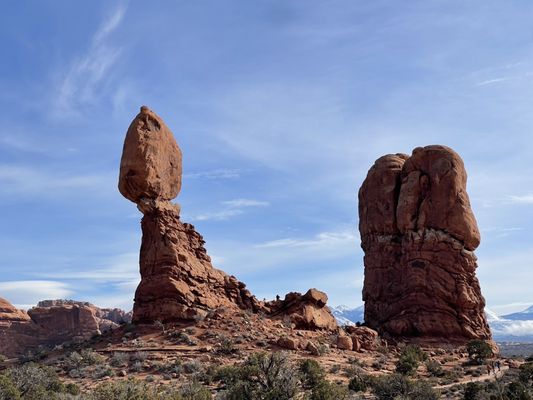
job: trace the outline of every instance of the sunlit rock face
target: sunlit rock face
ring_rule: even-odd
[[[180,221],[180,207],[170,202],[180,192],[182,173],[182,154],[173,134],[160,117],[146,107],[142,107],[127,131],[120,167],[119,190],[126,198],[136,203],[138,208],[144,215],[141,223],[143,235],[140,253],[140,265],[141,281],[135,293],[133,321],[138,323],[165,322],[196,319],[202,317],[210,310],[220,307],[228,307],[257,310],[261,305],[239,280],[213,267],[204,247],[204,240],[192,225]]]
[[[467,176],[463,161],[457,153],[448,147],[435,145],[415,149],[411,156],[403,154],[391,154],[379,158],[371,168],[359,192],[359,226],[364,254],[365,274],[363,296],[365,303],[365,323],[386,337],[439,338],[443,340],[464,341],[476,338],[491,340],[491,334],[483,311],[485,303],[475,272],[477,266],[474,251],[480,243],[480,235],[466,190]]]

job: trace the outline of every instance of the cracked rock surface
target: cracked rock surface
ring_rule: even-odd
[[[365,304],[365,323],[386,337],[406,337],[437,338],[453,341],[466,341],[472,339],[492,339],[484,313],[485,302],[475,272],[477,265],[474,251],[480,243],[480,235],[466,190],[467,177],[463,161],[457,153],[448,147],[435,145],[415,149],[411,156],[403,154],[391,154],[379,158],[371,168],[359,192],[359,226],[364,254],[365,275],[363,293]]]

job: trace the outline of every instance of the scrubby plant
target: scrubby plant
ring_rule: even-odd
[[[493,352],[492,349],[488,343],[482,340],[472,340],[467,344],[466,349],[468,354],[471,361],[479,365],[483,364],[487,359],[493,356]]]
[[[221,397],[226,400],[243,400],[247,399],[262,400],[289,400],[294,398],[298,391],[298,371],[289,363],[288,354],[281,352],[275,353],[260,353],[254,354],[247,359],[242,365],[234,367],[224,367],[218,375],[226,389]]]
[[[183,400],[211,400],[212,398],[211,392],[206,388],[196,381],[193,381],[183,386],[180,390],[180,394]]]
[[[130,360],[130,356],[128,353],[116,352],[115,352],[109,361],[109,364],[114,367],[124,367],[129,364]]]
[[[520,366],[519,379],[524,385],[529,386],[533,383],[533,362],[528,362]]]
[[[432,388],[427,382],[421,381],[412,382],[403,375],[401,374],[393,374],[374,379],[372,382],[372,386],[373,392],[377,400],[394,400],[398,399],[421,400],[435,400],[439,399],[439,393]]]
[[[299,370],[301,374],[301,380],[304,387],[309,389],[313,388],[318,385],[324,380],[325,376],[325,372],[317,361],[309,359],[304,359],[299,364]]]
[[[505,396],[507,400],[529,400],[533,399],[527,388],[522,382],[518,381],[516,382],[512,382],[507,385],[505,389]]]
[[[426,369],[430,376],[437,377],[441,377],[444,375],[444,371],[441,364],[438,361],[434,360],[427,360],[425,363]]]
[[[418,367],[419,363],[427,359],[427,355],[419,346],[413,345],[409,345],[403,349],[400,355],[399,359],[396,364],[396,372],[397,372],[403,375],[414,375]]]
[[[338,385],[334,383],[323,380],[317,385],[313,388],[311,394],[306,399],[313,400],[344,400],[348,398],[348,390],[346,387]]]

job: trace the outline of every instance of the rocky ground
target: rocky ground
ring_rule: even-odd
[[[220,380],[220,371],[229,366],[239,366],[256,353],[283,354],[287,356],[287,366],[298,370],[306,359],[316,361],[324,373],[324,380],[345,392],[324,394],[309,399],[387,399],[386,394],[377,395],[371,384],[365,384],[364,390],[348,391],[348,387],[359,388],[353,382],[363,381],[367,383],[382,376],[405,379],[395,373],[406,348],[401,342],[395,347],[380,341],[372,350],[362,348],[358,351],[339,349],[337,345],[341,343],[337,334],[297,330],[287,321],[274,321],[261,315],[243,311],[237,314],[219,310],[198,321],[182,324],[163,324],[139,325],[127,324],[82,343],[72,343],[46,350],[37,351],[20,360],[12,359],[3,361],[2,368],[17,368],[21,361],[34,361],[52,368],[64,384],[74,384],[82,393],[90,393],[97,387],[115,382],[130,382],[134,379],[154,388],[183,388],[195,381],[214,398],[239,398],[235,397],[223,397],[228,383]],[[403,398],[429,399],[433,398],[464,399],[465,385],[470,382],[489,381],[503,388],[518,375],[524,360],[502,359],[500,375],[488,374],[486,365],[473,365],[464,349],[449,345],[436,348],[426,348],[413,372],[404,373],[408,380],[425,385],[421,393]],[[311,397],[314,392],[300,384],[300,397],[286,398],[304,398],[304,393]],[[432,394],[424,394],[428,387],[433,387]],[[202,399],[210,397],[184,397],[192,399]]]

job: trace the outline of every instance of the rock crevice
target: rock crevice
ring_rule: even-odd
[[[480,235],[466,190],[466,173],[463,162],[457,153],[445,146],[429,146],[415,149],[410,157],[404,154],[393,154],[379,158],[370,170],[359,192],[359,206],[361,245],[364,251],[365,277],[363,293],[365,304],[365,323],[387,337],[428,337],[463,341],[475,338],[490,339],[491,335],[484,314],[485,303],[475,273],[477,261],[474,251],[480,242]]]

